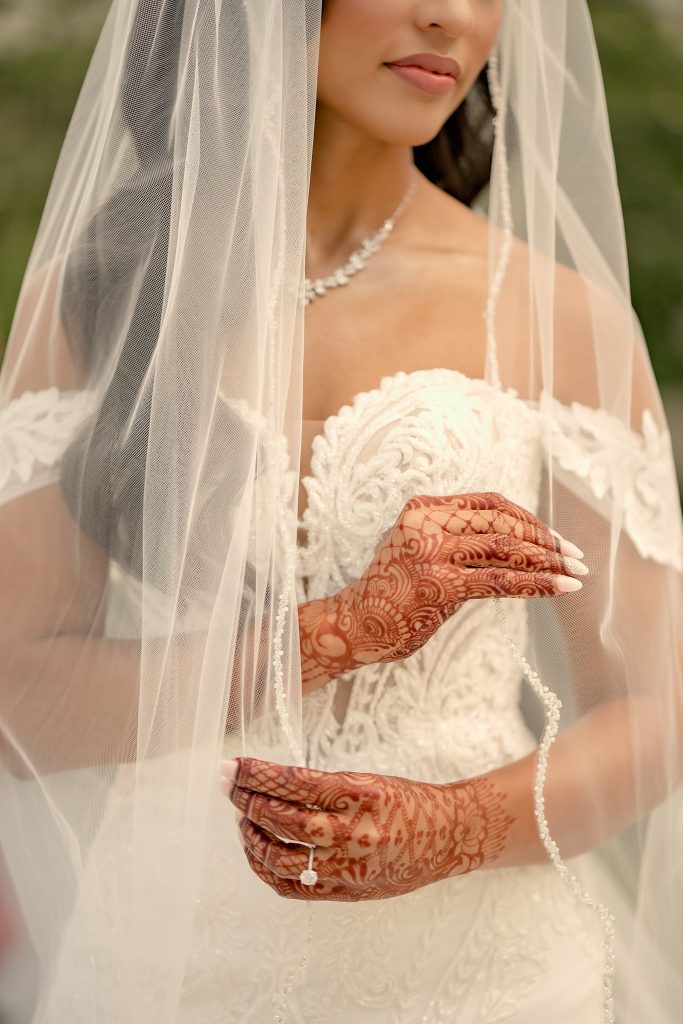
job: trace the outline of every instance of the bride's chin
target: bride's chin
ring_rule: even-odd
[[[429,106],[423,103],[408,103],[404,100],[397,102],[391,98],[388,102],[385,96],[376,104],[366,93],[361,104],[357,102],[348,104],[344,107],[334,104],[327,105],[323,99],[318,99],[318,117],[326,105],[339,118],[358,129],[367,136],[385,144],[412,147],[423,145],[431,141],[438,133],[457,107],[451,104],[446,107]]]
[[[408,106],[405,102],[401,104],[387,104],[373,119],[375,136],[385,142],[412,147],[423,145],[433,140],[458,107],[450,105],[439,110],[426,108],[422,103]]]
[[[436,120],[430,119],[428,123],[408,124],[397,124],[394,131],[388,130],[385,124],[381,133],[377,133],[377,138],[384,142],[404,146],[414,147],[423,145],[434,139],[441,129],[447,118]]]

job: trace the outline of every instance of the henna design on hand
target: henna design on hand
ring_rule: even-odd
[[[407,657],[423,646],[439,627],[468,600],[497,597],[537,598],[557,595],[575,584],[577,590],[582,584],[567,579],[588,572],[583,564],[564,558],[574,547],[560,541],[537,516],[493,492],[442,497],[415,497],[407,503],[363,576],[336,596],[337,627],[348,640],[357,663],[393,661]]]
[[[523,508],[492,492],[442,497],[415,497],[408,502],[378,549],[373,560],[362,577],[331,597],[299,605],[299,634],[304,694],[361,665],[401,660],[418,650],[467,600],[497,597],[537,598],[556,595],[568,584],[581,585],[572,578],[587,573],[587,568],[573,558],[577,549],[557,538],[541,520]]]
[[[298,606],[298,612],[302,683],[303,693],[316,689],[347,671],[357,668],[363,663],[356,654],[361,651],[362,621],[358,616],[349,616],[343,608],[344,596],[342,592],[326,599],[314,600]]]
[[[287,898],[350,901],[387,898],[406,893],[451,876],[475,870],[500,856],[514,819],[506,809],[506,796],[486,776],[446,785],[431,784],[390,776],[349,772],[332,773],[280,765],[250,758],[237,758],[234,780],[227,781],[224,787],[235,807],[243,813],[240,829],[247,858],[254,872],[279,894]],[[314,863],[319,882],[306,887],[297,880],[308,863],[308,845],[316,845]]]

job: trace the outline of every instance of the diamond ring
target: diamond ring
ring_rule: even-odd
[[[315,885],[318,879],[318,874],[313,868],[313,862],[315,847],[316,846],[312,845],[309,848],[309,855],[307,868],[303,869],[299,875],[299,879],[302,884],[307,886],[311,886]]]

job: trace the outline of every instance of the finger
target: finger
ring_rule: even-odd
[[[292,898],[291,888],[292,884],[290,881],[280,878],[272,872],[245,846],[244,852],[250,866],[257,876],[279,895]],[[316,887],[308,887],[307,888],[313,889]]]
[[[480,567],[478,568],[461,568],[457,570],[459,578],[455,583],[454,598],[462,600],[493,597],[538,598],[564,594],[581,589],[582,585],[580,581],[568,576],[543,573],[522,572],[501,567]]]
[[[497,565],[524,572],[544,572],[555,575],[582,576],[588,574],[588,568],[579,561],[567,558],[542,546],[519,540],[515,537],[502,534],[491,535],[465,535],[458,537],[446,536],[443,541],[440,554],[449,565],[476,567],[474,566]]]
[[[548,528],[546,524],[537,516],[534,513],[496,492],[487,492],[484,496],[488,503],[487,507],[501,512],[512,517],[539,527]]]
[[[280,764],[248,757],[239,757],[233,760],[236,767],[232,779],[237,786],[299,805],[318,807],[334,810],[340,809],[340,803],[350,791],[355,791],[362,782],[362,776],[345,772],[333,773],[312,769]],[[229,762],[223,762],[221,767],[224,777],[230,777]]]
[[[485,501],[485,507],[497,510],[505,514],[536,526],[543,532],[548,531],[551,538],[552,545],[557,552],[572,559],[582,559],[584,555],[580,548],[563,537],[556,531],[552,529],[534,513],[496,492],[487,492],[478,496]]]
[[[457,513],[448,516],[442,527],[453,536],[473,535],[471,534],[508,536],[522,542],[534,544],[550,551],[558,551],[558,544],[548,527],[543,524],[516,518],[502,511],[486,509],[476,510],[463,509]]]
[[[581,559],[585,556],[579,547],[568,541],[560,534],[551,528],[533,513],[496,492],[489,492],[487,496],[490,502],[490,507],[495,508],[506,514],[529,522],[549,532],[557,551],[563,555],[575,559]]]
[[[283,842],[253,823],[249,818],[243,817],[238,825],[245,846],[262,865],[280,878],[298,879],[300,874],[308,865],[310,847],[301,845],[290,845]]]
[[[333,845],[337,837],[342,831],[341,820],[331,812],[323,812],[312,810],[236,786],[234,786],[230,795],[231,802],[248,818],[260,827],[277,836],[295,842],[319,845],[324,847]]]
[[[331,900],[349,900],[358,899],[358,896],[353,894],[338,882],[329,880],[319,881],[311,886],[305,886],[299,882],[281,878],[264,866],[254,855],[250,850],[245,847],[245,855],[250,866],[256,875],[278,894],[284,898],[304,900],[314,900],[318,899]]]
[[[535,514],[496,492],[481,492],[456,495],[415,497],[409,504],[422,508],[431,508],[435,509],[441,507],[457,512],[466,510],[473,511],[499,511],[516,519],[541,527],[546,525]]]
[[[582,559],[584,555],[580,548],[565,539],[556,531],[551,529],[540,518],[530,511],[496,492],[481,492],[472,494],[441,496],[416,496],[407,503],[407,508],[418,509],[428,509],[434,512],[442,511],[446,516],[450,512],[458,514],[462,511],[475,511],[494,510],[510,517],[532,525],[542,534],[548,534],[548,542],[543,545],[573,559]]]
[[[309,867],[310,846],[289,844],[282,842],[255,824],[248,818],[244,817],[240,822],[239,827],[245,845],[269,871],[281,878],[298,880],[302,871]],[[314,854],[314,867],[320,878],[331,877],[334,873],[339,879],[345,859],[337,848],[324,848],[316,847]]]

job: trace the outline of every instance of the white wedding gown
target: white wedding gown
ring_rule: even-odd
[[[306,972],[287,997],[286,1024],[598,1024],[602,1019],[602,931],[598,922],[550,865],[485,870],[445,880],[400,898],[366,903],[318,903],[312,909],[312,940]],[[381,538],[411,495],[497,491],[532,511],[537,507],[544,462],[540,412],[518,397],[446,368],[391,375],[325,421],[323,432],[314,439],[310,476],[303,478],[309,501],[300,525],[307,539],[298,549],[298,601],[329,595],[365,571]],[[520,709],[521,675],[500,633],[491,601],[472,601],[452,617],[421,650],[402,662],[362,667],[304,699],[304,720],[310,766],[389,773],[437,783],[467,778],[517,760],[537,745]],[[277,1018],[273,1002],[302,956],[309,906],[295,901],[284,902],[252,874],[237,843],[232,807],[217,789],[212,808],[213,845],[191,934],[191,950],[178,1017],[156,1016],[166,994],[151,983],[143,1005],[125,1009],[125,980],[114,975],[107,949],[107,913],[116,918],[116,895],[107,889],[106,869],[80,887],[79,927],[65,941],[58,996],[41,1024],[148,1024],[269,1024]],[[635,485],[626,496],[625,525],[642,554],[665,561],[669,554],[659,549],[663,508],[657,496],[666,485],[665,442],[645,415],[642,435],[632,434],[595,411],[575,405],[555,409],[560,427],[553,450],[558,471],[577,475],[589,501],[600,497],[605,459],[636,458]],[[44,482],[57,472],[60,426],[78,411],[74,397],[53,389],[24,397],[3,411],[5,435],[16,439],[0,468],[0,484],[9,491]],[[122,773],[95,842],[117,859],[117,813],[126,802],[126,775]],[[524,649],[528,610],[524,601],[503,602],[513,638]],[[99,963],[103,980],[95,993],[78,984],[83,956]],[[173,882],[160,867],[158,890],[149,897],[150,920]],[[154,962],[166,952],[149,946],[150,979],[158,976]],[[584,857],[570,863],[579,873]],[[117,601],[126,600],[120,580]]]

